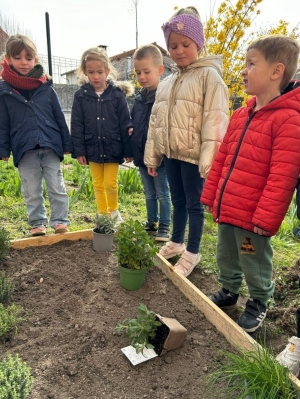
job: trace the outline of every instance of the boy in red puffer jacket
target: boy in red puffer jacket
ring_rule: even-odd
[[[300,49],[299,45],[293,38],[277,35],[256,39],[247,49],[245,68],[242,73],[246,93],[253,96],[244,107],[237,109],[232,117],[222,144],[210,171],[201,197],[201,201],[219,224],[218,232],[217,261],[220,272],[218,280],[223,288],[209,297],[220,308],[225,309],[236,305],[242,280],[244,275],[251,296],[246,305],[245,312],[239,317],[238,325],[248,332],[254,332],[260,327],[266,316],[268,300],[272,297],[274,291],[272,258],[273,254],[270,239],[278,230],[291,201],[300,171],[300,87],[290,81],[296,71]]]

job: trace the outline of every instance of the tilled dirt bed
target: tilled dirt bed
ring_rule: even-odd
[[[0,343],[0,359],[8,353],[18,354],[31,368],[35,380],[29,399],[171,399],[203,399],[221,398],[216,389],[213,393],[205,391],[204,377],[216,368],[222,357],[218,349],[233,350],[224,338],[156,266],[148,271],[144,285],[139,291],[126,291],[120,286],[117,262],[114,252],[98,254],[92,250],[92,241],[62,241],[51,246],[29,247],[23,250],[11,249],[8,257],[0,266],[15,285],[15,290],[9,300],[23,307],[28,319],[20,325],[17,333],[4,337]],[[120,349],[129,345],[128,339],[115,333],[114,328],[118,322],[135,317],[140,302],[145,303],[148,308],[163,316],[177,319],[187,330],[187,336],[182,347],[136,366],[132,366]],[[272,320],[272,313],[267,323],[267,341],[275,351],[280,351],[293,331],[293,321],[279,334],[272,334],[277,316]],[[191,282],[208,295],[219,287],[214,276],[205,276],[199,266],[190,277]],[[240,309],[229,315],[236,320]]]

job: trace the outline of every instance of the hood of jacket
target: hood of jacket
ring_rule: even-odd
[[[292,109],[299,113],[300,113],[300,80],[292,80],[289,84],[284,90],[282,94],[269,102],[269,103],[261,109],[267,111],[271,110],[283,109],[287,109],[291,110]],[[253,109],[256,103],[256,96],[252,96],[247,102],[247,107]]]
[[[222,78],[223,62],[223,56],[221,55],[211,55],[209,56],[199,58],[185,68],[181,68],[176,66],[175,65],[174,72],[178,72],[180,74],[185,72],[186,71],[193,69],[205,67],[211,67],[215,69]]]
[[[133,85],[130,82],[126,81],[107,81],[108,85],[106,89],[104,90],[106,90],[110,87],[116,87],[120,89],[126,97],[128,97],[134,94],[134,89]],[[81,88],[94,91],[94,90],[91,84],[87,82],[81,86]]]

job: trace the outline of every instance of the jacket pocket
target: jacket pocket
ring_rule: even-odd
[[[120,135],[118,134],[112,134],[108,135],[107,133],[106,137],[110,136],[110,140],[105,140],[105,153],[107,156],[111,156],[114,158],[122,158],[123,156],[124,151],[122,139]]]
[[[84,140],[86,152],[86,156],[89,158],[93,157],[95,154],[95,150],[96,146],[93,134],[87,134],[84,136]]]
[[[195,133],[195,118],[191,117],[189,117],[188,122],[188,148],[190,149],[194,149],[196,140]]]
[[[12,136],[20,129],[21,125],[21,123],[19,123],[13,128],[12,128],[10,132],[10,136]]]

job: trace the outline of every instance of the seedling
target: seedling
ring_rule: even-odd
[[[95,226],[94,230],[96,233],[103,234],[114,234],[115,232],[114,226],[116,221],[117,217],[111,217],[110,215],[103,213],[99,214],[97,214],[95,218]]]
[[[131,345],[135,348],[137,353],[143,352],[144,348],[151,349],[155,348],[148,342],[155,337],[156,330],[161,324],[161,322],[157,320],[157,317],[155,313],[147,308],[145,304],[140,303],[138,307],[138,311],[139,315],[133,319],[125,319],[122,323],[118,323],[114,330],[119,333],[123,333],[125,337],[129,337]]]

